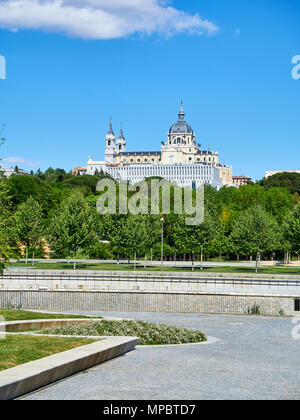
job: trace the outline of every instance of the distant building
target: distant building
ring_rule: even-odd
[[[185,114],[183,110],[183,106],[181,103],[181,108],[179,113],[177,122],[172,125],[167,135],[167,142],[161,142],[161,151],[146,151],[126,152],[126,141],[124,135],[122,125],[118,138],[116,139],[110,122],[109,129],[106,135],[105,161],[94,161],[91,156],[87,164],[87,174],[93,174],[97,171],[102,171],[107,173],[117,180],[126,180],[134,184],[151,177],[161,177],[172,182],[176,182],[179,186],[196,188],[201,185],[208,184],[220,189],[224,185],[232,186],[232,167],[227,166],[219,162],[219,154],[210,150],[202,150],[201,145],[195,141],[195,134],[192,128],[185,120]]]
[[[73,175],[83,175],[87,173],[87,168],[85,167],[74,167],[73,171],[72,172]]]
[[[233,186],[239,188],[241,186],[246,185],[253,180],[249,177],[242,175],[240,176],[233,176],[232,178],[233,182]]]
[[[3,172],[4,176],[8,178],[13,175],[30,175],[30,172],[20,169],[21,168],[17,169],[18,168],[12,169],[0,168],[0,171]]]
[[[265,174],[265,179],[267,179],[272,176],[277,174],[284,173],[300,173],[300,169],[298,170],[284,170],[270,171],[266,171]]]

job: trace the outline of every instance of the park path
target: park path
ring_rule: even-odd
[[[295,326],[290,318],[277,318],[242,316],[186,314],[133,313],[115,312],[106,313],[96,312],[92,315],[108,315],[127,318],[132,318],[184,327],[202,329],[207,335],[221,339],[218,343],[206,345],[195,345],[175,347],[138,348],[122,357],[95,367],[23,398],[28,400],[63,399],[67,400],[78,399],[122,399],[126,400],[181,399],[300,399],[300,341],[292,339],[292,330]],[[79,311],[78,314],[88,314]]]

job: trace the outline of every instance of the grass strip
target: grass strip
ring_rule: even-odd
[[[32,361],[36,360],[58,353],[75,348],[80,346],[90,344],[96,340],[82,338],[38,337],[19,335],[6,335],[6,339],[0,339],[0,371],[7,369]]]

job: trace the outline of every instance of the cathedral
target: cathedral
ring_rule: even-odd
[[[202,184],[209,184],[220,189],[223,185],[232,186],[232,168],[220,163],[218,152],[213,152],[209,150],[202,150],[201,145],[196,143],[194,130],[191,127],[185,120],[185,115],[182,102],[177,122],[173,124],[168,132],[166,142],[161,142],[161,151],[130,152],[126,152],[126,141],[124,135],[122,125],[117,140],[114,134],[111,121],[106,135],[105,144],[105,161],[94,161],[90,156],[87,166],[87,174],[93,174],[97,171],[102,171],[107,173],[117,180],[127,180],[133,184],[144,180],[153,176],[159,176],[173,182],[177,183],[181,186],[187,186],[195,188]]]

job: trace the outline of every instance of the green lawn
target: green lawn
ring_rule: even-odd
[[[92,318],[78,315],[54,314],[43,313],[20,310],[12,309],[0,309],[0,316],[4,317],[6,321],[32,320],[39,319],[64,319],[87,318]]]
[[[78,263],[76,268],[80,270],[100,270],[107,271],[105,270],[120,271],[133,271],[134,268],[133,264],[111,264],[107,263],[103,264],[88,264]],[[228,267],[205,267],[201,271],[199,266],[195,267],[194,271],[224,273],[255,273],[255,267],[237,267],[233,265]],[[270,267],[264,267],[259,269],[259,273],[268,274],[289,274],[300,275],[300,268]],[[36,263],[34,268],[45,270],[73,270],[73,264],[63,263]],[[175,266],[171,267],[165,266],[163,271],[170,272],[191,272],[193,267],[180,267],[180,262],[178,262],[176,268]],[[152,267],[144,267],[144,265],[141,261],[139,266],[138,264],[135,271],[161,271],[160,266]],[[11,263],[9,267],[22,267],[26,268],[26,263],[19,263]],[[32,264],[28,264],[27,267],[32,267]]]
[[[0,339],[0,371],[11,368],[18,365],[46,357],[51,355],[94,342],[96,340],[80,338],[67,338],[45,337],[40,337],[20,335],[6,335],[6,339]]]

